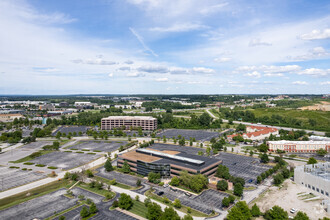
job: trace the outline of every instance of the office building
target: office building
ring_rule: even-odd
[[[142,130],[146,130],[151,131],[157,129],[157,119],[149,116],[109,116],[109,117],[101,119],[101,129],[104,130],[111,130],[115,128],[123,128],[127,130],[130,130],[134,128],[142,128]]]
[[[273,151],[280,150],[288,152],[298,152],[305,153],[314,152],[320,149],[324,149],[329,152],[330,150],[330,141],[290,141],[282,140],[280,141],[268,141],[267,144],[269,148],[269,151]]]

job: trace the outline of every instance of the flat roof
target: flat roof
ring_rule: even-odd
[[[282,140],[280,141],[267,141],[267,143],[274,144],[330,144],[330,141],[290,141]]]
[[[141,120],[153,120],[157,119],[150,116],[108,116],[110,117],[102,118],[102,120],[105,119],[115,119],[130,120],[140,119]]]
[[[203,160],[193,159],[191,157],[187,157],[175,155],[170,154],[159,151],[157,151],[146,149],[137,149],[136,151],[138,152],[145,153],[157,156],[160,156],[161,158],[165,158],[190,163],[198,165],[201,165],[205,163]]]

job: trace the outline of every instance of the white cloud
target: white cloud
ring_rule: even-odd
[[[128,64],[129,64],[129,65],[134,63],[134,61],[128,60],[123,63]]]
[[[167,73],[169,71],[167,67],[163,66],[140,66],[142,67],[138,67],[137,70],[142,72],[155,73]]]
[[[73,63],[79,64],[83,64],[98,65],[113,65],[117,64],[117,63],[113,61],[109,61],[101,59],[75,59],[77,60],[72,60]]]
[[[112,77],[115,75],[113,73],[108,73],[110,74],[107,76]]]
[[[168,80],[168,78],[156,78],[155,81],[160,82],[167,82]]]
[[[149,29],[150,31],[161,32],[186,32],[190,31],[199,30],[203,29],[208,28],[207,26],[199,24],[189,23],[177,23],[167,27],[154,27]]]
[[[305,81],[295,81],[293,82],[292,83],[292,84],[297,85],[307,85],[309,84]]]
[[[145,74],[137,72],[133,72],[131,73],[127,73],[126,76],[129,77],[144,77],[145,75]]]
[[[171,68],[170,71],[171,74],[189,74],[189,71],[187,69],[183,68]]]
[[[212,69],[203,67],[194,67],[191,69],[191,73],[200,74],[212,74],[216,72]]]
[[[308,51],[309,52],[302,55],[299,55],[294,57],[288,56],[289,59],[297,61],[311,60],[312,59],[323,58],[328,55],[330,55],[323,47],[316,47],[312,49]]]
[[[214,61],[220,63],[228,62],[232,60],[232,58],[226,57],[218,57],[220,58],[215,58]]]
[[[255,71],[252,71],[254,72],[244,74],[244,76],[252,77],[259,78],[261,77],[261,75],[259,72]]]
[[[320,85],[330,85],[330,81],[324,81],[326,82],[321,82]]]
[[[219,11],[223,10],[224,7],[228,5],[228,2],[223,2],[225,3],[222,3],[214,5],[208,6],[204,8],[201,10],[200,11],[201,14],[205,15],[209,15]]]
[[[328,29],[320,30],[313,30],[312,32],[300,35],[299,38],[305,40],[313,40],[326,39],[330,38],[330,28],[326,28]]]
[[[249,43],[250,48],[251,47],[260,46],[271,46],[272,44],[268,42],[260,40],[259,38],[254,38],[256,39],[251,39]]]
[[[129,29],[132,33],[137,39],[140,43],[144,49],[146,51],[150,52],[153,56],[158,57],[158,55],[151,49],[146,45],[142,37],[142,36],[139,35],[134,29],[130,27]]]
[[[260,71],[264,73],[280,73],[295,72],[300,70],[301,68],[300,66],[296,65],[291,65],[277,66],[273,65],[267,66],[268,65],[263,65],[261,66],[241,66],[237,68],[235,72],[239,72],[254,71]]]
[[[282,77],[285,75],[282,73],[267,73],[265,74],[264,75],[264,76],[269,77]]]
[[[310,69],[306,69],[297,73],[299,75],[307,75],[319,77],[326,76],[330,75],[330,69],[324,69],[312,68],[308,68]]]

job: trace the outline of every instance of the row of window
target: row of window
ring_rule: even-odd
[[[317,192],[321,192],[321,194],[328,196],[329,196],[329,192],[327,192],[323,190],[316,187],[312,186],[309,184],[305,184],[305,187],[307,187]],[[303,185],[304,185],[303,181],[302,184]]]

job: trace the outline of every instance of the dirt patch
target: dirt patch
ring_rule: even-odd
[[[294,208],[300,211],[307,213],[311,220],[317,220],[324,217],[330,217],[330,213],[326,213],[321,205],[322,199],[316,195],[311,195],[312,191],[305,187],[300,185],[296,184],[290,180],[286,180],[284,183],[282,188],[272,187],[262,195],[256,200],[256,204],[259,206],[261,211],[264,212],[269,209],[276,205],[281,207],[290,214],[288,216],[295,216],[295,214],[291,214],[290,211],[291,208]],[[316,200],[306,201],[312,197]],[[255,202],[250,204],[252,206]]]

